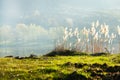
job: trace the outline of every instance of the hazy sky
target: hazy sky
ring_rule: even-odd
[[[117,25],[120,24],[120,0],[0,0],[0,47],[14,47],[14,49],[16,49],[16,53],[20,52],[18,50],[17,52],[17,47],[23,46],[30,47],[37,47],[35,52],[37,52],[44,50],[54,47],[54,43],[55,39],[59,37],[62,29],[67,26],[67,27],[71,26],[72,27],[82,27],[91,25],[91,22],[95,20],[95,21],[98,20],[101,22],[106,22],[109,24]],[[3,48],[2,52],[0,52],[1,53],[5,55],[6,53],[7,52],[3,52],[7,49]],[[15,51],[9,50],[8,51],[10,54],[15,52]],[[31,51],[33,49],[29,49],[31,53]],[[43,47],[42,48],[42,49],[39,48]],[[109,12],[104,12],[107,11]]]
[[[55,14],[61,12],[68,11],[66,10],[72,9],[83,10],[81,9],[87,10],[91,9],[94,10],[111,9],[119,9],[120,7],[120,0],[0,0],[0,23],[1,25],[6,24],[16,24],[21,22],[23,18],[24,18],[24,19],[29,17],[32,16],[31,20],[32,18],[33,20],[33,17],[42,15],[41,13],[51,14],[52,16],[53,12]]]

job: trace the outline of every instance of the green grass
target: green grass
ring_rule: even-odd
[[[79,80],[80,77],[82,78],[80,80],[92,80],[97,79],[102,80],[104,77],[104,79],[112,77],[114,78],[114,75],[109,76],[110,73],[116,74],[116,73],[120,76],[119,68],[120,66],[120,56],[118,55],[108,55],[106,56],[62,56],[48,57],[42,56],[37,59],[23,59],[5,58],[0,58],[0,80],[72,80],[72,78],[74,78],[73,80],[76,78],[76,80]],[[117,65],[119,74],[114,70],[109,72],[109,68],[112,69],[113,69],[115,65],[116,67]],[[100,75],[101,73],[102,77],[98,75]],[[104,64],[106,65],[104,68]],[[70,76],[73,75],[72,77]],[[84,77],[86,78],[83,78]]]

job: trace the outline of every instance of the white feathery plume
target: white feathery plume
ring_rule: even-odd
[[[120,35],[120,26],[118,25],[117,27],[118,35]]]
[[[100,33],[105,35],[105,37],[108,35],[109,31],[109,26],[105,24],[103,25],[101,25]]]
[[[90,31],[85,28],[87,27],[84,27],[82,31],[84,35],[86,35],[88,37],[89,32]]]
[[[66,41],[68,37],[68,31],[66,30],[68,30],[67,26],[64,30],[64,33],[63,40]]]
[[[81,39],[79,38],[78,37],[77,42],[80,43]]]
[[[107,42],[108,40],[109,39],[105,39],[104,42]]]
[[[67,28],[68,30],[67,26],[64,30],[64,35],[68,35],[68,33]]]
[[[68,34],[70,38],[73,36],[72,32],[69,32]]]
[[[69,34],[70,38],[73,37],[73,33],[71,31]]]
[[[73,36],[72,29],[71,27],[69,30],[68,36],[69,34],[70,38]]]
[[[85,34],[86,28],[85,26],[82,31],[83,33],[84,34]]]
[[[98,40],[98,32],[97,32],[94,37],[94,40]]]
[[[104,32],[104,28],[102,24],[101,24],[100,28],[101,26],[100,31],[100,33],[103,34]]]
[[[74,34],[77,38],[79,34],[78,28],[75,28]]]
[[[111,37],[108,41],[109,45],[111,42]]]
[[[90,31],[92,35],[94,35],[96,31],[95,27],[93,26],[92,26]]]
[[[96,29],[99,25],[99,21],[97,19],[96,24]]]
[[[63,40],[66,41],[67,41],[68,36],[66,35],[67,36],[63,36]]]
[[[93,27],[95,27],[95,23],[93,21],[91,25]]]
[[[109,32],[109,26],[108,25],[104,25],[104,33],[106,38]]]
[[[87,43],[88,42],[91,40],[87,39]]]
[[[112,33],[111,35],[111,39],[112,39],[116,38],[116,34]]]

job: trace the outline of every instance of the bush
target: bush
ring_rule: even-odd
[[[55,56],[59,55],[60,56],[68,56],[81,55],[89,55],[87,53],[74,51],[70,50],[56,50],[58,51],[55,50],[45,55],[46,56]]]
[[[108,53],[100,52],[102,53],[96,53],[90,55],[92,56],[102,56],[109,55],[109,53]]]

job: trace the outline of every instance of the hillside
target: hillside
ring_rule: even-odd
[[[113,54],[115,55],[99,56],[64,56],[60,56],[50,57],[42,56],[38,58],[18,59],[12,58],[0,58],[0,80],[119,80],[120,78],[120,55],[117,55]]]

